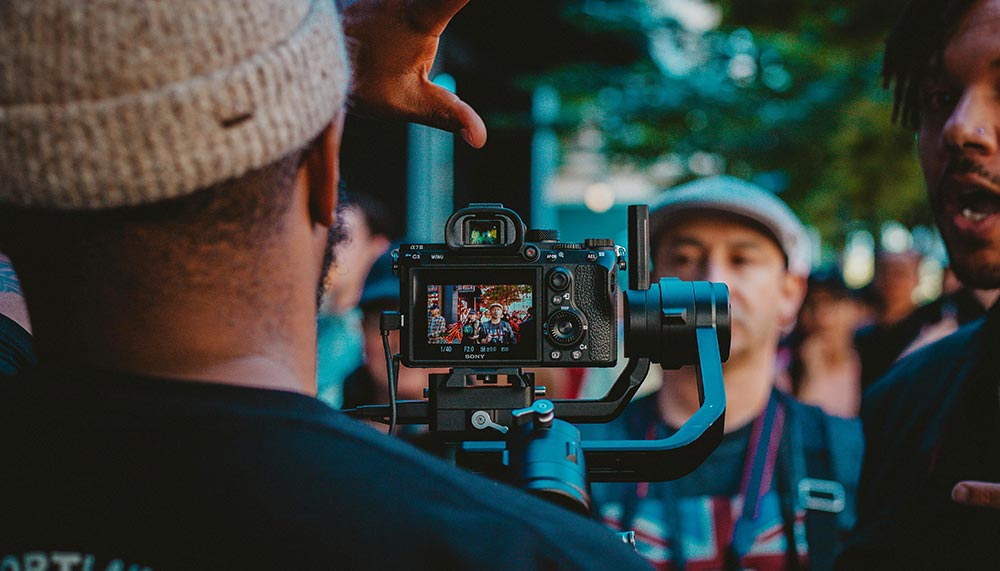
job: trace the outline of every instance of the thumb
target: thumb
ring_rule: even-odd
[[[424,91],[424,100],[421,105],[425,110],[422,114],[420,122],[435,128],[456,132],[471,146],[478,149],[485,145],[487,136],[486,127],[483,120],[471,106],[449,90],[430,82]]]

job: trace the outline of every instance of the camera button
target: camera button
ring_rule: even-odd
[[[557,291],[565,290],[571,284],[571,277],[569,271],[561,267],[557,267],[548,274],[548,282],[551,288]]]
[[[560,305],[563,303],[563,299],[562,295],[557,295],[552,296],[552,303],[556,305]]]
[[[557,350],[554,350],[550,352],[550,358],[553,360],[557,360],[561,359],[562,355],[561,351]]]
[[[591,262],[595,262],[598,258],[598,254],[594,252],[589,252],[587,255],[587,260]]]
[[[523,254],[525,258],[531,261],[537,259],[539,254],[539,250],[534,246],[527,246],[524,250]]]
[[[554,252],[550,252],[545,255],[546,260],[550,262],[554,262],[558,260],[558,255]]]
[[[572,350],[571,356],[573,360],[579,360],[582,356],[582,352],[578,350],[574,350],[573,352]]]

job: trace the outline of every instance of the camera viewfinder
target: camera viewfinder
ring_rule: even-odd
[[[471,218],[465,220],[463,235],[463,243],[468,246],[502,246],[506,244],[505,227],[504,221],[499,219],[491,219]]]

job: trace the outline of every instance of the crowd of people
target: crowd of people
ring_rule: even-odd
[[[704,463],[676,481],[593,484],[593,518],[583,517],[501,483],[473,475],[333,410],[388,399],[388,376],[378,315],[399,308],[399,283],[390,270],[390,232],[362,199],[338,207],[340,141],[346,110],[424,123],[454,132],[475,148],[486,143],[486,125],[466,101],[428,81],[440,34],[468,0],[358,0],[340,8],[328,0],[81,2],[18,0],[0,8],[0,259],[0,503],[5,523],[0,538],[0,569],[645,569],[984,569],[1000,562],[1000,372],[991,352],[1000,339],[996,302],[1000,288],[1000,70],[1000,0],[910,0],[887,39],[883,77],[894,88],[895,118],[914,131],[932,209],[949,253],[950,284],[939,299],[918,307],[913,298],[918,257],[914,252],[880,252],[870,297],[848,289],[833,268],[814,269],[808,236],[796,214],[774,194],[744,180],[722,175],[668,189],[650,208],[653,276],[725,282],[730,289],[732,340],[723,371],[727,403],[723,441]],[[584,427],[586,439],[661,439],[677,433],[701,403],[696,370],[654,370],[659,389],[633,401],[613,422]],[[530,310],[494,302],[462,306],[449,323],[439,300],[427,306],[427,340],[432,343],[511,344],[538,330]],[[428,371],[401,367],[397,385],[402,398],[420,399]],[[610,528],[635,531],[635,549],[615,538]]]
[[[499,302],[492,302],[480,308],[464,306],[459,310],[457,319],[450,323],[443,315],[439,305],[433,303],[428,310],[428,342],[432,344],[460,344],[468,346],[485,345],[512,345],[520,343],[522,322],[528,321],[528,328],[533,326],[531,319],[531,309],[512,311]]]

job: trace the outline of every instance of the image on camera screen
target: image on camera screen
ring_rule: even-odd
[[[427,318],[427,344],[440,346],[441,352],[451,353],[482,354],[486,359],[510,357],[520,353],[516,347],[525,343],[534,344],[533,293],[531,284],[428,284],[426,288],[428,313]]]
[[[500,220],[467,220],[465,228],[466,245],[479,246],[489,246],[502,244],[503,240],[503,222]]]

